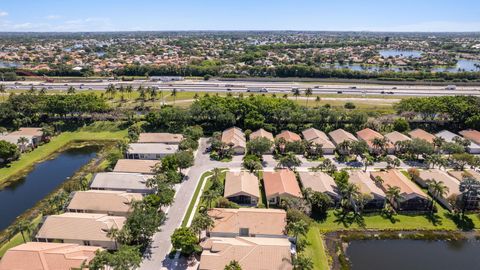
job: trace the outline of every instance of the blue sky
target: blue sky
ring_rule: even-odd
[[[480,31],[480,1],[476,0],[332,0],[199,0],[95,0],[0,0],[0,31],[110,31],[133,30],[300,30],[407,31],[421,31],[425,32],[446,31]]]

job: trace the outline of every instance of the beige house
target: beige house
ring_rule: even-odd
[[[354,142],[358,141],[356,137],[352,134],[342,129],[338,129],[333,131],[328,134],[332,140],[332,141],[336,147],[337,146],[343,142],[346,141]]]
[[[274,205],[280,203],[282,197],[292,197],[301,198],[302,194],[295,175],[291,170],[287,169],[283,169],[273,172],[264,172],[263,176],[264,186],[268,205]]]
[[[106,249],[113,250],[118,248],[116,241],[112,240],[107,234],[110,229],[122,229],[126,219],[125,217],[113,216],[109,216],[105,214],[75,213],[63,213],[65,214],[47,216],[42,225],[35,238],[40,242],[55,242],[59,241],[63,243],[70,243],[88,246],[98,246]]]
[[[292,251],[295,249],[287,238],[272,238],[250,237],[222,238],[220,237],[212,237],[202,243],[203,251],[200,260],[200,265],[199,269],[204,270],[216,270],[223,269],[232,261],[237,261],[240,265],[242,269],[255,270],[264,270],[268,269],[283,270],[289,270],[293,269],[292,262]]]
[[[480,173],[477,172],[473,170],[465,170],[463,171],[448,171],[448,174],[460,181],[463,181],[464,177],[469,176],[467,177],[471,177],[474,179],[478,181],[480,181]]]
[[[386,200],[386,196],[383,190],[377,186],[376,186],[375,182],[371,179],[369,173],[359,170],[350,170],[349,173],[349,181],[357,186],[362,194],[369,194],[372,198],[364,207],[365,210],[378,210],[383,209]]]
[[[385,193],[391,187],[398,187],[400,190],[401,199],[397,201],[393,201],[391,202],[397,210],[402,211],[411,211],[415,212],[420,211],[425,211],[429,210],[430,206],[430,201],[427,195],[413,182],[398,170],[389,170],[385,171],[379,171],[371,172],[371,177],[374,182],[377,176],[382,180],[382,189]]]
[[[232,172],[230,171],[226,173],[224,193],[224,197],[233,202],[243,205],[255,205],[258,203],[260,196],[259,185],[259,181],[257,177],[253,174],[245,171],[237,172]]]
[[[285,139],[286,142],[290,142],[301,141],[301,137],[297,134],[293,132],[285,130],[283,131],[275,137],[275,139],[279,139],[281,138]]]
[[[90,184],[90,188],[93,190],[102,190],[123,191],[131,193],[136,193],[147,194],[152,192],[152,190],[146,186],[147,181],[153,177],[153,175],[148,175],[133,173],[102,172],[95,174]]]
[[[309,188],[316,192],[324,193],[331,197],[337,204],[340,200],[340,194],[338,193],[337,186],[333,178],[329,175],[325,173],[321,172],[298,172],[300,180],[304,189]]]
[[[133,173],[150,174],[154,174],[154,170],[155,166],[159,165],[161,162],[157,160],[148,160],[126,159],[121,159],[119,160],[118,160],[113,170],[114,172],[127,173]]]
[[[448,191],[444,197],[439,195],[430,193],[435,196],[436,199],[442,203],[446,207],[451,210],[452,208],[450,204],[449,204],[447,200],[450,196],[459,195],[460,191],[459,192],[460,181],[449,175],[445,172],[441,171],[437,169],[432,169],[428,170],[420,170],[418,175],[413,178],[421,187],[426,188],[428,187],[428,181],[431,180],[438,182],[442,182],[448,189]]]
[[[224,130],[221,137],[221,141],[226,144],[230,146],[233,150],[235,154],[240,155],[245,154],[246,150],[246,141],[245,136],[243,132],[240,128],[234,127]]]
[[[53,243],[30,242],[10,248],[3,256],[0,262],[0,270],[69,270],[79,268],[83,265],[87,265],[94,257],[97,250],[102,250],[99,247],[83,246],[76,244]]]
[[[173,144],[178,145],[183,139],[184,138],[182,134],[162,133],[140,133],[139,136],[137,143],[156,143]]]
[[[132,202],[137,201],[141,201],[144,197],[138,193],[129,193],[121,191],[90,190],[88,191],[78,191],[74,192],[67,208],[67,212],[86,213],[106,214],[114,216],[126,216],[131,212]]]
[[[13,144],[17,145],[20,151],[23,152],[36,147],[42,142],[43,138],[43,133],[41,128],[27,128],[23,127],[16,131],[6,134],[0,134],[0,140],[6,141]],[[24,142],[20,142],[20,140],[25,140]]]
[[[322,145],[322,149],[324,154],[333,154],[335,150],[335,145],[329,139],[325,133],[321,131],[314,128],[310,128],[303,131],[302,134],[305,140],[316,144]]]
[[[208,211],[208,215],[214,220],[214,227],[209,232],[209,236],[214,237],[285,237],[286,213],[284,210],[276,209],[244,208],[235,209],[225,208],[214,208]]]
[[[249,137],[250,140],[263,137],[268,139],[273,142],[274,140],[273,134],[261,128],[262,129],[260,129],[256,131],[251,133]]]
[[[369,148],[369,151],[372,152],[378,151],[378,150],[373,143],[375,139],[382,139],[385,137],[384,136],[377,132],[369,128],[364,128],[366,129],[361,130],[356,133],[359,140],[366,142]],[[386,148],[388,154],[393,154],[395,150],[395,148],[393,144],[389,141],[387,141]]]
[[[168,155],[175,154],[178,150],[178,145],[171,144],[157,143],[130,143],[126,152],[126,158],[129,159],[153,160],[158,160]]]
[[[411,138],[399,132],[395,131],[389,133],[384,135],[391,143],[395,145],[397,142],[406,141],[411,141]]]
[[[435,137],[436,139],[435,135],[429,133],[422,129],[416,129],[409,132],[408,133],[409,136],[413,139],[421,139],[433,144]]]

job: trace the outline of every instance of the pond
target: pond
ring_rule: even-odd
[[[412,50],[380,50],[379,53],[382,57],[386,58],[391,57],[401,56],[405,58],[413,57],[414,58],[420,58],[422,54],[422,51]]]
[[[480,251],[480,241],[473,240],[463,241],[434,241],[412,240],[364,240],[360,241],[351,241],[345,254],[349,257],[353,270],[374,270],[378,269],[401,270],[408,269],[413,270],[417,269],[426,270],[475,269],[479,269],[480,259],[478,255]]]
[[[0,61],[0,68],[17,68],[23,66],[19,63],[15,62],[8,62]]]
[[[87,146],[79,148],[71,148],[61,153],[52,159],[41,162],[36,165],[33,170],[24,177],[12,183],[8,186],[0,190],[0,230],[7,228],[17,217],[35,205],[38,201],[42,199],[54,190],[83,166],[87,164],[90,160],[94,158],[99,150],[99,146]]]
[[[433,69],[433,71],[440,72],[451,72],[453,73],[461,71],[476,71],[476,72],[480,71],[480,61],[477,60],[459,59],[456,65],[455,66],[447,67],[438,67]]]

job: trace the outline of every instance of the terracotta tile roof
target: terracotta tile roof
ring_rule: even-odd
[[[208,213],[214,220],[214,227],[209,232],[232,233],[238,234],[241,227],[242,228],[249,228],[249,234],[270,235],[277,235],[281,236],[285,234],[284,232],[286,224],[286,214],[285,210],[275,209],[241,208],[237,209],[219,208],[214,208],[208,211]]]
[[[216,237],[212,237],[202,244],[204,250],[202,253],[200,261],[200,270],[217,270],[222,269],[233,260],[238,261],[242,269],[255,270],[264,270],[268,269],[283,270],[289,270],[293,269],[291,258],[293,247],[287,238],[271,238],[249,237],[226,238]]]
[[[228,197],[242,195],[246,195],[254,197],[258,199],[260,197],[259,186],[259,182],[257,177],[253,174],[245,171],[239,172],[230,172],[230,171],[226,173],[225,184],[224,197]]]
[[[389,170],[385,171],[371,172],[372,179],[379,176],[384,180],[382,185],[384,190],[387,190],[391,186],[395,186],[399,188],[402,196],[407,200],[416,197],[420,197],[425,199],[429,197],[414,183],[399,171],[397,170]]]
[[[448,171],[448,174],[460,181],[464,180],[463,179],[463,175],[468,175],[472,177],[478,181],[480,181],[480,173],[477,172],[472,170],[467,170],[463,171]]]
[[[396,142],[403,141],[410,141],[411,139],[407,136],[399,132],[395,131],[392,132],[385,135],[385,136],[391,143],[395,144]]]
[[[358,138],[359,139],[365,141],[368,145],[369,147],[373,148],[373,141],[375,138],[379,138],[381,139],[385,137],[378,132],[366,127],[365,129],[361,130],[356,133]],[[389,149],[393,147],[393,144],[389,142],[388,145]]]
[[[29,136],[41,137],[43,135],[42,128],[31,128],[23,127],[18,130],[10,133],[10,135]]]
[[[380,198],[385,198],[385,194],[374,182],[370,177],[371,176],[367,173],[359,170],[353,170],[349,171],[349,182],[350,182],[358,186],[360,192],[366,194],[370,194],[375,197]]]
[[[70,202],[66,209],[71,211],[78,210],[85,210],[94,211],[100,213],[110,213],[108,212],[124,213],[125,215],[130,212],[131,208],[131,203],[134,201],[141,201],[143,197],[140,193],[129,193],[121,191],[114,191],[92,190],[87,191],[78,191],[74,193]]]
[[[416,129],[414,130],[413,130],[408,133],[411,138],[416,138],[425,140],[429,142],[429,143],[433,143],[433,141],[435,138],[435,136],[434,135],[427,132],[421,129]]]
[[[358,141],[356,137],[352,134],[342,129],[338,129],[329,133],[330,138],[331,138],[335,145],[337,145],[347,140],[350,141]]]
[[[301,139],[301,137],[297,134],[290,131],[284,130],[286,131],[283,131],[275,137],[276,139],[283,138],[288,142],[300,141]]]
[[[275,172],[264,172],[263,176],[266,196],[269,197],[287,195],[298,197],[302,197],[302,195],[297,181],[295,175],[291,170],[287,169],[283,169]]]
[[[272,133],[269,132],[263,129],[260,129],[250,134],[249,139],[252,140],[256,138],[263,137],[264,137],[272,141],[274,140]]]
[[[321,131],[314,128],[310,128],[303,131],[302,134],[305,140],[314,142],[315,143],[323,145],[323,148],[335,148],[335,146],[329,139],[325,133]]]
[[[333,178],[327,174],[322,172],[299,172],[300,180],[304,188],[310,188],[314,191],[323,193],[327,193],[331,196],[338,198],[341,198],[337,191],[337,186]]]
[[[236,127],[233,127],[223,131],[221,139],[222,142],[232,146],[235,147],[240,147],[245,148],[246,146],[246,141],[245,136],[242,130]]]
[[[471,130],[464,130],[459,132],[459,134],[463,136],[465,138],[477,144],[480,144],[480,131],[469,129]]]
[[[178,144],[183,140],[183,136],[182,134],[162,133],[140,133],[139,136],[138,143],[159,143],[174,144]]]
[[[153,172],[153,168],[158,164],[160,164],[160,161],[154,160],[145,160],[125,159],[122,159],[118,160],[113,171],[115,172],[134,173],[152,174]]]
[[[458,194],[460,193],[459,189],[460,183],[458,180],[453,177],[449,176],[448,174],[437,169],[432,169],[428,170],[423,170],[419,171],[419,178],[426,182],[428,180],[433,180],[439,182],[443,182],[446,187],[448,187],[449,191],[445,197],[446,198],[454,194]]]
[[[35,238],[50,239],[66,239],[84,241],[82,240],[91,241],[112,241],[107,235],[108,230],[112,228],[121,229],[126,221],[126,217],[110,216],[103,214],[75,213],[63,213],[65,214],[47,216],[42,226],[38,232]]]
[[[11,248],[5,253],[0,263],[0,270],[69,270],[73,268],[79,268],[84,263],[90,262],[95,257],[95,251],[101,249],[100,247],[86,246],[82,246],[75,244],[54,243],[28,242],[12,248]]]

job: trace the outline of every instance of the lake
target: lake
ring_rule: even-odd
[[[59,154],[55,158],[38,163],[30,173],[21,179],[0,190],[0,230],[7,228],[15,219],[15,218],[34,206],[37,202],[45,197],[71,176],[78,170],[96,156],[96,154],[99,150],[99,146],[86,146],[79,148],[71,148]]]
[[[406,58],[411,57],[416,58],[420,58],[422,54],[422,51],[412,50],[380,50],[379,53],[382,57],[386,58],[391,57],[402,56]]]
[[[364,240],[360,241],[351,241],[345,254],[349,257],[353,270],[374,270],[378,269],[401,270],[407,269],[412,270],[440,270],[463,269],[479,269],[480,259],[478,255],[480,251],[480,241],[473,240],[465,241],[434,241],[412,240]]]

